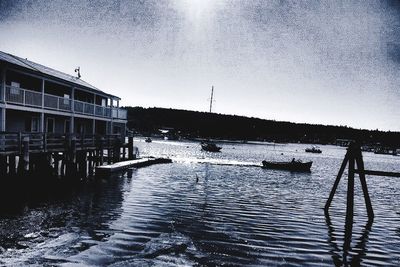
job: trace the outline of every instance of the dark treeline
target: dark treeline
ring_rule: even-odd
[[[173,128],[175,133],[184,138],[207,138],[237,140],[260,140],[280,142],[299,142],[310,143],[331,144],[335,143],[337,139],[347,139],[358,140],[366,144],[378,143],[389,146],[399,146],[400,142],[400,132],[384,132],[376,130],[363,130],[355,129],[344,126],[331,126],[284,122],[239,116],[218,114],[214,113],[158,108],[127,107],[128,111],[128,127],[139,133],[149,135],[159,133],[159,128]]]

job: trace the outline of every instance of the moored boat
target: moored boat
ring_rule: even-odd
[[[314,146],[310,147],[312,148],[307,148],[306,147],[305,152],[312,153],[322,153],[322,152],[318,147]]]
[[[374,154],[391,155],[397,156],[397,152],[396,149],[392,149],[381,147],[374,149]]]
[[[308,162],[304,162],[298,161],[293,160],[289,162],[279,162],[265,161],[265,160],[261,162],[263,164],[262,168],[273,169],[284,170],[298,172],[310,172],[311,167],[312,165],[312,161]]]
[[[218,146],[214,143],[209,140],[201,142],[201,146],[202,150],[210,152],[221,152],[219,151],[223,148],[219,146]],[[209,111],[211,114],[212,110],[213,97],[214,91],[214,86],[212,86],[210,102],[210,111]]]
[[[223,148],[221,147],[220,147],[213,143],[209,142],[205,142],[201,143],[201,145],[202,150],[204,150],[210,152],[221,152],[219,151]]]

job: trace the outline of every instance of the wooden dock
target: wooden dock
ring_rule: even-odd
[[[125,170],[132,167],[137,168],[158,164],[171,163],[172,161],[171,159],[167,158],[156,158],[150,157],[148,158],[142,158],[120,162],[119,162],[109,165],[100,166],[96,167],[96,175],[104,176],[105,175],[109,175],[113,173]]]
[[[128,138],[128,143],[125,143],[125,135],[90,135],[68,134],[30,133],[20,133],[0,132],[0,176],[24,176],[25,174],[34,172],[43,175],[49,175],[75,177],[79,179],[83,179],[89,176],[93,176],[95,168],[106,163],[110,164],[126,160],[132,160],[136,158],[134,151],[132,136]]]

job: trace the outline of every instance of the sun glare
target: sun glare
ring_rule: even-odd
[[[216,0],[177,0],[178,7],[185,12],[186,15],[191,19],[199,19],[205,16],[211,12],[215,6]]]

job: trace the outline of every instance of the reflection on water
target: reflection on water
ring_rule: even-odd
[[[174,159],[174,163],[143,168],[71,189],[69,194],[59,197],[55,196],[32,206],[29,200],[23,209],[16,213],[3,215],[0,225],[7,232],[0,232],[1,244],[0,261],[8,265],[32,263],[40,264],[133,266],[162,265],[199,266],[238,265],[267,266],[274,265],[315,266],[368,265],[397,266],[399,262],[400,238],[398,226],[400,222],[399,197],[400,183],[394,178],[385,179],[366,177],[375,211],[374,225],[366,225],[366,214],[360,185],[355,184],[355,216],[351,243],[346,250],[344,234],[346,179],[339,186],[328,218],[324,216],[323,208],[345,152],[343,148],[325,146],[321,155],[312,155],[304,152],[305,145],[266,145],[222,144],[224,152],[214,154],[201,151],[198,143],[186,142],[159,142],[155,139],[151,144],[136,140],[142,155],[168,156]],[[293,157],[314,162],[311,173],[295,173],[262,169],[258,167],[262,160],[289,160]],[[363,155],[367,169],[399,170],[399,157],[368,154]],[[10,234],[15,237],[11,240],[7,239]]]
[[[358,238],[353,236],[352,229],[353,228],[349,229],[345,224],[344,235],[345,235],[342,248],[341,248],[337,241],[341,239],[340,238],[331,221],[330,216],[327,212],[326,215],[326,221],[328,228],[328,241],[332,248],[332,258],[335,266],[360,266],[362,262],[364,256],[366,256],[366,246],[373,222],[373,220],[367,220],[366,224],[362,228],[362,235]],[[351,246],[352,240],[352,235],[355,243],[353,247]],[[347,238],[346,235],[351,235]]]
[[[63,262],[66,256],[77,253],[106,239],[111,233],[108,228],[108,223],[118,217],[121,212],[121,206],[123,198],[123,194],[129,190],[129,185],[132,169],[126,175],[124,182],[113,180],[94,181],[87,184],[78,185],[65,182],[54,183],[48,190],[45,196],[43,184],[29,183],[28,188],[24,186],[19,187],[26,197],[23,197],[19,194],[13,198],[8,194],[9,202],[2,202],[3,212],[0,221],[0,258],[1,262],[12,265],[21,264],[21,265],[45,262],[52,263]]]

